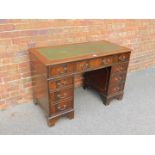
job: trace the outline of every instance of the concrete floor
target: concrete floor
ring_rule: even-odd
[[[122,101],[118,101],[116,100],[112,101],[111,105],[107,107],[103,105],[101,100],[99,96],[91,90],[84,90],[81,88],[75,89],[75,119],[69,121],[67,118],[63,118],[58,121],[54,127],[48,127],[43,113],[39,107],[32,104],[32,103],[15,106],[8,109],[4,111],[0,111],[0,134],[155,134],[155,67],[153,67],[148,69],[141,71],[128,74],[124,97]]]

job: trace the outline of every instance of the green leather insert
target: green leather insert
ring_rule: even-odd
[[[102,52],[107,53],[112,51],[121,49],[123,47],[114,44],[102,41],[98,42],[92,42],[76,44],[69,45],[57,46],[42,48],[37,48],[37,51],[43,56],[50,60],[54,60],[61,59],[70,58],[78,56],[82,56],[91,54],[104,53]]]

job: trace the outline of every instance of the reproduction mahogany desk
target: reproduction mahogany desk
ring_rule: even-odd
[[[99,93],[104,104],[108,105],[113,98],[122,99],[125,82],[131,50],[125,47],[120,46],[106,41],[98,41],[94,42],[89,42],[66,45],[47,47],[35,48],[28,50],[30,51],[31,67],[32,73],[33,93],[36,104],[37,103],[42,107],[47,115],[48,121],[48,126],[53,126],[58,119],[63,116],[66,116],[70,119],[74,118],[74,77],[78,74],[83,74],[84,77],[83,86],[84,89],[90,87],[95,89]]]

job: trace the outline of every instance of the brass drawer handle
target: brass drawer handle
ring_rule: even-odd
[[[120,68],[121,71],[125,69],[124,65],[123,67],[122,65]]]
[[[126,68],[123,66],[121,66],[117,68],[117,71],[122,71]]]
[[[62,68],[64,69],[59,68],[57,71],[59,74],[62,74],[67,72],[67,67]]]
[[[120,87],[117,87],[113,88],[113,91],[119,91],[120,89]]]
[[[116,81],[119,81],[123,79],[121,76],[117,76],[119,77],[114,77],[115,82]]]
[[[59,86],[63,86],[67,83],[64,79],[64,81],[61,81],[56,84]]]
[[[82,70],[84,70],[88,69],[88,63],[84,64],[81,65]]]
[[[126,55],[121,55],[120,57],[119,55],[119,60],[123,61],[127,60],[128,56],[127,58]]]
[[[67,72],[67,67],[64,67],[64,71]]]
[[[110,63],[111,61],[111,59],[109,58],[105,59],[103,59],[103,63],[106,65]]]
[[[58,74],[63,74],[65,72],[63,70],[59,69],[57,70]]]
[[[58,106],[57,109],[63,111],[61,110],[65,110],[67,106],[68,105],[64,105],[62,106]]]
[[[65,98],[67,95],[67,93],[65,93],[62,95],[58,94],[57,97],[61,99]]]

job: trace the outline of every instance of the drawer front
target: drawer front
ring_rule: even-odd
[[[110,83],[111,85],[120,83],[125,81],[126,77],[126,73],[122,73],[124,74],[116,74],[112,75],[111,80],[110,78]]]
[[[118,56],[118,61],[120,62],[129,61],[130,55],[129,53],[124,53],[119,55]]]
[[[77,62],[76,65],[76,70],[77,72],[81,72],[85,71],[89,69],[89,62],[87,61],[79,61],[81,62]]]
[[[103,67],[107,65],[111,65],[112,64],[116,61],[115,57],[111,56],[107,56],[107,57],[92,59],[85,61],[81,61],[76,63],[76,71],[78,72],[82,72],[93,69]]]
[[[69,100],[67,100],[61,101],[54,105],[50,105],[50,111],[51,115],[55,115],[54,114],[62,112],[68,110],[73,109],[73,100],[71,99]]]
[[[92,69],[97,68],[102,66],[102,59],[98,58],[97,59],[93,59],[89,60],[89,68]]]
[[[121,63],[121,64],[113,66],[112,69],[112,73],[122,72],[126,72],[128,67],[128,63]]]
[[[73,77],[68,77],[66,78],[60,79],[55,81],[53,80],[49,81],[49,87],[51,91],[53,91],[57,89],[59,89],[66,86],[73,85]]]
[[[122,84],[114,86],[116,85],[112,86],[110,86],[108,93],[110,95],[123,91],[124,87],[124,83]]]
[[[67,63],[65,64],[64,64],[53,66],[50,68],[50,76],[57,76],[70,73],[73,73],[74,69],[74,67],[73,63]]]
[[[51,103],[55,104],[56,101],[63,100],[68,98],[72,98],[73,96],[73,88],[69,88],[67,89],[62,89],[62,90],[50,93],[50,95]]]

